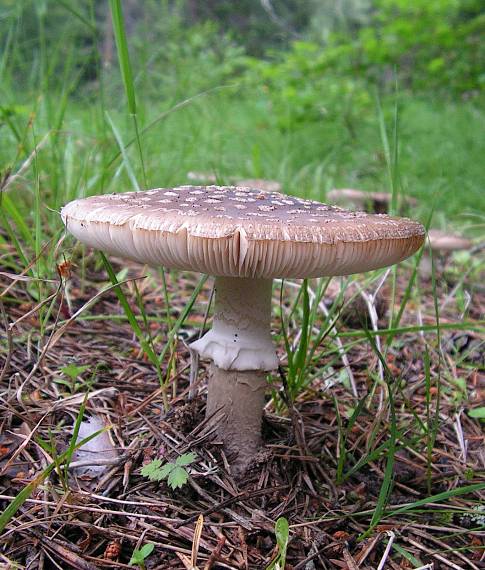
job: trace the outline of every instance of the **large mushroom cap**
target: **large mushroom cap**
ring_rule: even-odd
[[[218,276],[275,278],[280,277],[314,277],[328,275],[345,275],[374,269],[394,264],[413,254],[423,243],[425,232],[422,225],[408,219],[346,211],[340,208],[275,192],[265,192],[254,188],[227,186],[183,186],[176,188],[97,196],[73,201],[64,207],[61,214],[67,230],[85,244],[107,252],[148,264],[191,270]]]

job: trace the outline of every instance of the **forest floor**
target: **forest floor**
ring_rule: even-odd
[[[377,335],[384,356],[381,361],[362,326],[369,305],[353,298],[342,308],[336,331],[331,329],[309,365],[307,381],[293,402],[285,394],[285,353],[280,350],[283,375],[272,379],[263,424],[264,447],[243,477],[234,477],[217,436],[205,422],[206,366],[203,362],[190,384],[190,354],[184,341],[199,333],[212,285],[208,279],[163,364],[169,408],[164,408],[163,391],[153,366],[142,350],[96,255],[79,256],[79,252],[60,268],[60,282],[37,282],[27,274],[0,273],[3,352],[0,358],[0,503],[3,507],[0,558],[4,568],[126,568],[136,549],[140,568],[260,569],[281,567],[286,552],[286,569],[485,569],[485,451],[483,427],[473,410],[483,410],[485,389],[483,322],[485,291],[478,279],[456,269],[453,259],[439,265],[436,283],[420,273],[397,330],[389,327],[390,274],[372,305],[378,309]],[[157,354],[166,347],[168,320],[164,316],[164,293],[159,276],[143,267],[111,260],[141,321],[135,298],[141,298]],[[107,450],[93,452],[89,470],[77,456],[65,457],[81,415],[111,429],[102,438]],[[187,468],[189,479],[181,488],[171,489],[166,481],[150,481],[140,470],[154,459],[171,462],[190,451],[197,457]],[[171,272],[166,275],[172,322],[181,314],[199,279],[194,274]],[[280,283],[275,284],[273,330],[281,328],[280,314],[286,315],[291,339],[298,339],[298,314],[289,314],[298,290],[285,286],[280,304]],[[397,270],[395,308],[399,303],[411,278],[412,266],[405,264]],[[357,397],[353,392],[335,339],[339,338],[350,365]],[[277,541],[274,523],[283,516],[289,523],[289,537],[279,528]],[[16,255],[4,241],[2,255]],[[275,342],[283,349],[281,335],[275,334]],[[47,288],[39,298],[37,287]]]

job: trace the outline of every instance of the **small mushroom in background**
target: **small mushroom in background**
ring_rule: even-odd
[[[197,271],[215,276],[215,306],[212,329],[190,346],[203,358],[210,361],[207,403],[208,422],[215,426],[229,456],[235,473],[244,472],[261,445],[261,427],[268,373],[276,369],[279,362],[271,336],[272,278],[307,278],[343,275],[367,271],[398,263],[417,251],[424,241],[425,233],[422,225],[409,219],[347,211],[317,202],[253,188],[228,186],[184,186],[176,188],[97,196],[73,201],[63,208],[61,214],[67,230],[88,246],[150,265]]]
[[[235,182],[238,186],[245,187],[256,188],[263,191],[272,192],[281,192],[282,186],[280,182],[274,180],[258,179],[239,179]]]
[[[243,179],[236,176],[228,176],[230,177],[225,177],[230,183],[240,187],[256,188],[263,191],[272,192],[281,192],[282,186],[280,182],[274,180],[260,179]],[[208,184],[217,184],[217,177],[214,173],[200,172],[187,172],[187,179],[193,182]]]
[[[206,184],[217,184],[217,177],[214,173],[202,172],[197,172],[191,171],[187,173],[187,178],[189,181]]]
[[[443,254],[450,253],[454,251],[465,250],[471,249],[472,245],[472,241],[465,237],[455,233],[447,232],[435,229],[429,229],[428,234],[429,248],[434,252],[438,252]]]
[[[470,250],[473,245],[472,241],[465,237],[458,234],[435,229],[428,230],[428,238],[426,248],[421,260],[420,269],[423,276],[427,278],[431,277],[432,273],[432,257],[435,262],[435,268],[438,272],[442,272],[449,257],[453,252],[457,251]]]
[[[385,192],[369,192],[353,189],[332,189],[327,194],[327,200],[332,203],[358,210],[361,210],[373,213],[388,213],[392,198],[392,194]],[[414,198],[400,195],[398,198],[400,211],[417,205],[417,200]]]

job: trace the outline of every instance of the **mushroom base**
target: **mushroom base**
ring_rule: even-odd
[[[209,371],[207,406],[207,412],[208,424],[216,426],[218,435],[223,441],[225,451],[230,457],[231,466],[235,474],[240,474],[248,467],[261,446],[261,427],[265,393],[267,385],[265,372],[259,371],[231,371],[222,369],[211,363]]]

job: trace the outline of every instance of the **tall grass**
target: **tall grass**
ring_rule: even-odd
[[[3,127],[0,143],[0,168],[15,174],[33,150],[33,143],[51,131],[50,141],[37,154],[43,213],[55,227],[55,215],[46,213],[45,206],[56,209],[77,196],[132,188],[132,181],[125,170],[118,171],[120,150],[106,116],[108,112],[141,187],[185,183],[187,170],[214,170],[223,178],[234,175],[280,178],[288,192],[322,199],[332,186],[360,186],[373,190],[389,187],[389,159],[393,160],[395,130],[389,138],[389,153],[383,152],[381,115],[371,113],[355,120],[355,141],[344,138],[341,125],[330,111],[326,118],[295,125],[288,131],[278,125],[263,86],[248,86],[244,77],[202,84],[200,90],[180,95],[176,86],[201,81],[196,54],[187,56],[183,66],[169,55],[180,56],[175,44],[159,45],[151,51],[140,48],[141,39],[135,34],[127,37],[122,19],[121,2],[110,2],[120,69],[104,65],[97,49],[103,32],[93,15],[92,1],[84,4],[63,0],[64,13],[54,21],[57,36],[51,35],[53,6],[48,2],[41,20],[47,24],[48,42],[42,41],[48,60],[28,66],[23,57],[25,39],[20,32],[34,3],[24,2],[15,15],[0,20],[0,34],[4,39],[0,68],[1,78],[0,119]],[[418,99],[403,91],[399,95],[399,176],[394,184],[420,199],[420,209],[413,215],[425,215],[432,196],[437,195],[440,209],[455,219],[460,212],[485,207],[479,163],[485,151],[480,128],[484,113],[472,102],[455,103],[423,97]],[[392,126],[396,97],[381,96],[380,105],[385,122]],[[35,180],[34,168],[29,168],[14,188],[22,193],[20,208],[24,214],[25,186]],[[81,53],[70,30],[80,28],[91,41]],[[95,79],[86,80],[82,73],[92,64]],[[178,30],[179,37],[190,42],[190,31]]]
[[[147,188],[147,181],[144,161],[138,123],[135,87],[132,71],[123,17],[122,5],[121,0],[110,0],[110,4],[113,26],[117,49],[119,63],[128,104],[128,108],[133,120],[135,135],[143,177],[144,187]]]

